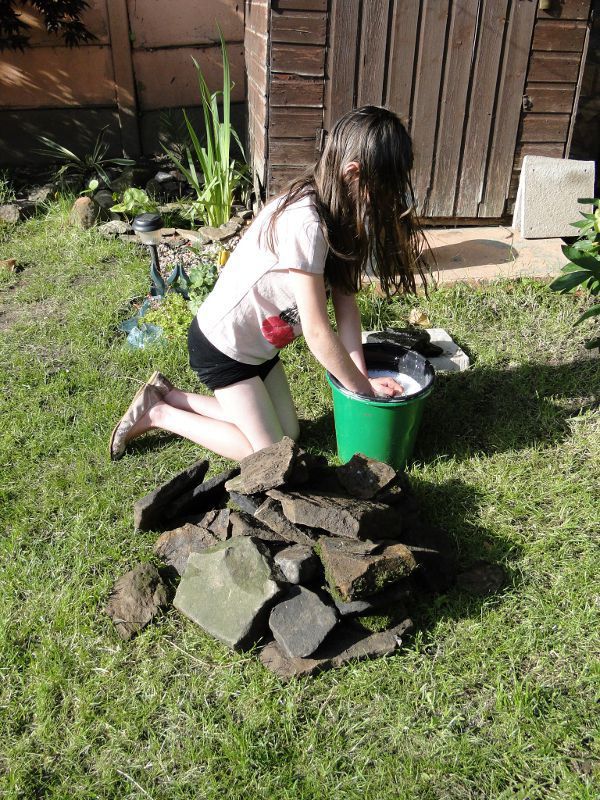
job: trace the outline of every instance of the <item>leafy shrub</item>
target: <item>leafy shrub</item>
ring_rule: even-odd
[[[550,289],[564,294],[578,287],[586,288],[594,298],[600,293],[600,199],[582,199],[578,202],[587,205],[592,203],[596,209],[593,213],[582,213],[583,219],[571,224],[581,232],[575,244],[562,246],[562,251],[569,261],[562,269],[562,275],[555,279],[550,285]],[[600,315],[600,304],[596,303],[580,315],[575,325],[578,325],[585,320]],[[586,349],[600,348],[600,336],[595,336],[585,344]]]
[[[196,314],[201,304],[208,295],[214,286],[218,277],[218,271],[215,265],[209,262],[204,262],[190,270],[188,284],[188,288],[190,299],[190,308],[192,313]]]
[[[183,113],[194,155],[188,145],[184,147],[186,159],[178,158],[174,151],[163,146],[165,152],[182,173],[196,193],[196,200],[190,205],[190,217],[200,219],[207,225],[219,227],[230,219],[234,193],[246,178],[247,170],[245,166],[238,164],[230,154],[231,139],[234,139],[243,155],[243,149],[238,136],[231,124],[230,116],[231,92],[230,68],[224,39],[220,32],[223,67],[223,91],[211,93],[198,63],[193,59],[199,84],[204,120],[206,146],[202,145],[198,136],[185,111]],[[223,121],[220,119],[217,99],[220,94],[222,98]],[[200,175],[195,163],[199,165]]]
[[[138,188],[130,187],[125,190],[123,194],[120,202],[111,207],[111,211],[117,213],[122,213],[128,218],[132,218],[142,213],[156,211],[157,205],[155,201],[151,199],[145,191]]]
[[[1,170],[0,175],[0,205],[10,203],[15,199],[15,192],[7,173]]]
[[[188,304],[181,294],[174,291],[169,291],[159,304],[147,311],[143,318],[143,324],[148,324],[160,327],[166,339],[170,340],[183,339],[187,336],[188,329],[193,316]]]

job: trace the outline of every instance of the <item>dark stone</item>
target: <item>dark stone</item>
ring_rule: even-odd
[[[213,509],[200,516],[195,522],[198,525],[206,528],[214,534],[219,540],[224,541],[230,538],[231,533],[230,514],[230,510],[226,508],[222,509]]]
[[[174,520],[182,518],[187,515],[204,512],[218,505],[226,499],[225,485],[236,473],[238,469],[233,469],[218,474],[186,491],[173,499],[166,510],[167,519]]]
[[[253,515],[262,504],[265,498],[263,494],[249,495],[243,494],[234,490],[228,489],[231,502],[241,510],[249,514]]]
[[[298,452],[298,446],[290,437],[284,437],[281,441],[246,457],[240,463],[240,482],[233,489],[246,494],[253,494],[280,486],[286,483],[293,470]]]
[[[234,649],[243,649],[252,645],[267,632],[267,622],[270,609],[281,592],[280,586],[274,579],[270,557],[260,542],[251,538],[241,537],[224,542],[200,552],[190,554],[187,567],[177,590],[174,602],[175,607],[208,632]]]
[[[173,500],[188,490],[190,486],[194,486],[202,481],[209,467],[209,462],[205,459],[192,465],[136,502],[134,506],[134,527],[139,530],[150,530],[162,527],[166,515],[165,511]]]
[[[479,596],[483,596],[492,594],[498,591],[504,585],[506,578],[505,572],[500,565],[488,562],[482,560],[475,563],[471,567],[457,575],[456,580],[458,588],[471,594]]]
[[[403,347],[407,349],[415,351],[426,357],[433,357],[441,355],[444,349],[431,343],[430,335],[426,329],[408,328],[401,329],[397,328],[387,327],[383,330],[385,331],[372,333],[367,335],[367,342],[371,343],[390,344]]]
[[[280,535],[287,542],[311,546],[316,542],[309,535],[290,522],[282,512],[280,503],[273,499],[268,497],[260,507],[256,511],[254,515],[256,519],[263,523]]]
[[[150,563],[141,563],[117,580],[104,610],[113,621],[121,638],[126,640],[130,638],[143,628],[155,617],[159,610],[167,605],[169,600],[169,594],[167,586],[156,568]]]
[[[162,534],[155,543],[153,552],[180,575],[183,575],[190,553],[199,552],[204,549],[218,544],[220,540],[208,529],[189,523]]]
[[[231,537],[246,537],[251,536],[266,542],[270,542],[282,544],[288,544],[282,536],[271,529],[252,516],[248,515],[244,512],[231,512],[230,516],[231,528]]]
[[[287,547],[279,552],[274,557],[274,562],[280,569],[283,575],[288,582],[292,584],[304,584],[310,582],[317,572],[319,565],[319,560],[315,554],[311,547],[300,545],[292,545],[291,547]]]
[[[113,206],[117,204],[117,201],[114,199],[113,194],[110,190],[106,189],[102,189],[93,194],[93,199],[96,204],[105,211],[109,211]],[[128,224],[126,228],[131,228]]]
[[[315,491],[322,494],[346,495],[337,477],[337,467],[326,465],[328,464],[318,464],[310,469],[309,478],[305,486],[303,487],[303,491]]]
[[[323,537],[319,541],[317,551],[323,564],[327,581],[334,595],[345,601],[360,599],[381,591],[390,584],[396,583],[410,574],[416,568],[416,561],[408,548],[402,544],[391,544],[355,541]]]
[[[269,626],[276,640],[287,657],[305,657],[311,655],[319,646],[336,625],[337,621],[337,615],[335,609],[327,605],[313,592],[303,587],[298,586],[292,588],[285,599],[277,604],[271,611],[269,619]]]
[[[325,494],[318,492],[284,492],[270,489],[267,494],[281,503],[284,515],[293,523],[327,531],[335,536],[364,539],[400,538],[401,526],[401,518],[394,509],[388,505],[348,498],[341,495]]]
[[[405,602],[412,596],[412,589],[408,580],[390,586],[383,591],[360,600],[348,601],[333,598],[337,610],[342,618],[349,618],[363,615],[374,614],[383,610],[393,610],[395,616],[406,616]]]
[[[381,490],[390,485],[396,476],[396,471],[389,465],[358,453],[353,456],[347,463],[337,468],[336,472],[339,482],[350,496],[360,499],[371,499]]]
[[[352,661],[389,655],[402,645],[402,637],[412,626],[412,621],[407,619],[388,630],[378,633],[370,633],[349,623],[337,625],[336,635],[328,638],[311,657],[304,658],[298,657],[288,658],[276,642],[271,642],[264,647],[259,657],[265,667],[285,681],[295,677],[310,676],[329,669],[340,667]]]

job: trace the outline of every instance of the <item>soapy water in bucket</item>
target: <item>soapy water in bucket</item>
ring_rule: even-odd
[[[368,369],[368,376],[371,378],[383,378],[381,377],[391,378],[401,385],[404,390],[403,394],[396,397],[406,397],[417,393],[424,387],[413,377],[397,371],[376,369]]]

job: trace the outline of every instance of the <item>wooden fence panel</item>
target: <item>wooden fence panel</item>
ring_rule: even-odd
[[[381,105],[383,99],[384,85],[384,79],[386,72],[386,43],[387,37],[389,4],[388,0],[371,0],[363,5],[356,96],[356,103],[358,107],[369,104]]]
[[[421,0],[395,0],[392,12],[392,18],[386,100],[386,104],[397,112],[405,124],[409,125],[414,67]]]
[[[355,67],[360,5],[360,0],[332,0],[332,6],[330,14],[329,52],[328,57],[327,74],[325,128],[330,129],[338,118],[354,106]]]

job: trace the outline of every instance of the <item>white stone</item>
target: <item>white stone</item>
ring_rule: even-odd
[[[513,219],[513,228],[520,231],[523,238],[556,238],[577,235],[577,230],[570,224],[581,218],[580,212],[593,210],[577,202],[579,198],[592,198],[594,193],[595,166],[593,161],[581,161],[526,155],[523,160]]]

